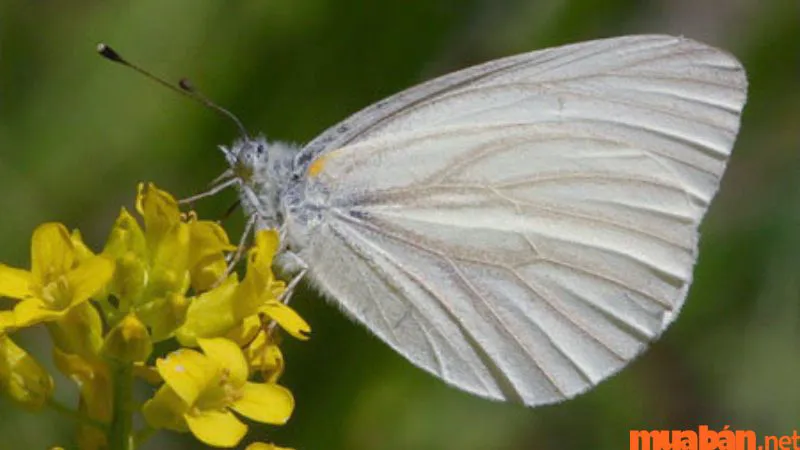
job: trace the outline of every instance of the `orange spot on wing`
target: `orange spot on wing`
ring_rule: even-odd
[[[308,172],[308,177],[314,177],[321,173],[326,163],[328,156],[326,155],[322,155],[314,160],[309,167]]]

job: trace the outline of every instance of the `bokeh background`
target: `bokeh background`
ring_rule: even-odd
[[[743,61],[751,80],[741,133],[720,192],[702,228],[701,254],[689,300],[681,317],[653,348],[616,377],[571,402],[535,409],[480,400],[450,388],[409,364],[308,290],[292,303],[313,326],[313,338],[305,344],[286,340],[287,371],[282,381],[296,394],[296,413],[286,427],[260,427],[256,437],[300,449],[628,449],[629,429],[686,429],[700,425],[752,429],[764,434],[789,434],[800,427],[800,37],[800,10],[797,0],[180,0],[97,1],[3,0],[0,4],[0,261],[27,267],[30,232],[40,222],[57,220],[81,229],[90,243],[100,247],[120,206],[132,204],[137,181],[150,180],[183,197],[200,190],[225,167],[216,146],[237,137],[231,124],[207,110],[93,54],[96,42],[106,41],[132,59],[173,81],[186,75],[209,96],[236,113],[252,131],[262,131],[273,139],[303,142],[362,107],[427,78],[490,59],[557,44],[630,33],[671,33],[695,38],[731,51]],[[53,413],[22,413],[5,401],[0,402],[0,449],[40,449],[57,443],[71,448],[71,422]],[[190,436],[171,435],[153,440],[147,448],[202,449]],[[234,199],[232,192],[198,205],[204,217],[218,217]],[[46,360],[49,353],[40,331],[22,332],[21,343]],[[68,400],[76,394],[66,389],[58,395]],[[242,226],[238,217],[230,222],[232,230]]]

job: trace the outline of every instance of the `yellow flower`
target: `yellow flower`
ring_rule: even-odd
[[[310,326],[292,309],[277,299],[285,289],[284,282],[275,279],[272,270],[273,259],[279,247],[279,238],[277,230],[260,230],[255,235],[255,246],[248,254],[247,274],[241,285],[237,295],[240,303],[250,306],[244,310],[249,314],[256,313],[264,314],[274,321],[295,338],[303,340],[309,339],[307,335],[310,331]]]
[[[31,272],[0,264],[0,296],[22,300],[15,305],[13,327],[24,327],[46,321],[52,321],[60,318],[101,290],[111,278],[115,266],[110,260],[101,256],[88,256],[83,251],[84,247],[76,245],[74,239],[63,225],[56,223],[44,223],[33,232],[31,254]]]
[[[243,352],[252,372],[260,372],[262,379],[266,382],[276,382],[283,372],[285,366],[284,359],[279,347],[279,335],[275,332],[266,327],[259,316],[255,315],[247,318],[237,327],[230,331],[225,337],[236,342]]]
[[[272,268],[273,260],[279,248],[279,235],[276,229],[264,229],[255,232],[253,248],[248,252],[247,265],[247,272],[240,288],[239,295],[243,297],[243,303],[253,304],[257,309],[263,302],[271,297],[273,298],[282,291],[283,285],[276,282]]]
[[[222,447],[232,447],[238,444],[247,431],[247,426],[236,417],[232,411],[258,422],[274,424],[283,424],[288,420],[295,405],[290,390],[273,383],[255,383],[247,381],[249,373],[247,363],[239,347],[230,340],[218,338],[214,339],[199,339],[198,343],[205,354],[189,349],[181,349],[156,362],[157,368],[165,382],[152,399],[147,401],[143,408],[143,414],[150,425],[156,428],[167,428],[179,431],[189,430],[200,440],[207,444]]]
[[[108,293],[117,299],[119,309],[125,311],[129,309],[131,304],[141,297],[147,282],[147,245],[145,241],[144,233],[134,217],[123,207],[111,230],[110,234],[102,253],[116,260],[116,269],[113,280],[108,288]]]
[[[182,322],[186,305],[184,295],[190,286],[188,262],[190,240],[189,227],[181,221],[177,205],[169,195],[149,185],[145,187],[140,185],[137,208],[144,218],[145,226],[144,231],[131,215],[123,208],[113,228],[103,253],[115,258],[119,269],[109,292],[117,299],[119,312],[123,314],[135,311],[140,319],[151,328],[154,341],[165,339]]]
[[[189,304],[186,294],[191,285],[195,290],[209,288],[223,275],[225,268],[224,252],[234,249],[222,228],[211,222],[197,220],[193,214],[187,217],[182,215],[174,198],[166,192],[158,189],[152,184],[139,184],[136,206],[144,221],[144,230],[124,208],[113,228],[103,253],[117,260],[118,271],[108,292],[118,300],[117,311],[122,314],[135,312],[140,320],[149,327],[154,341],[167,339],[184,320]]]
[[[238,284],[237,278],[235,273],[226,279],[217,287],[192,299],[187,311],[184,324],[174,333],[179,343],[186,346],[196,346],[198,338],[210,338],[223,336],[229,330],[237,325],[241,320],[235,301]]]
[[[267,331],[261,330],[255,338],[249,344],[244,350],[245,356],[252,370],[256,370],[260,372],[264,381],[269,382],[276,382],[283,373],[285,365],[283,355],[275,339],[271,337]]]
[[[233,251],[237,248],[230,244],[227,234],[219,224],[213,222],[197,220],[195,214],[190,214],[186,220],[189,227],[191,244],[189,258],[189,265],[191,273],[191,285],[195,292],[203,292],[209,290],[219,282],[227,268],[227,262],[225,258],[225,252]]]
[[[55,347],[67,353],[79,355],[88,360],[99,360],[99,352],[103,342],[103,327],[102,320],[98,311],[90,302],[84,302],[74,307],[62,317],[57,320],[48,323],[47,327]]]
[[[256,232],[254,247],[248,252],[245,277],[229,273],[226,255],[235,249],[220,224],[199,220],[194,213],[182,214],[174,197],[150,184],[139,184],[134,215],[122,208],[100,255],[88,248],[77,230],[71,233],[60,223],[44,223],[33,232],[30,271],[0,265],[0,296],[18,300],[12,310],[0,311],[0,391],[28,408],[39,408],[47,403],[66,414],[66,408],[49,401],[54,386],[49,374],[6,334],[11,331],[43,322],[53,342],[53,360],[57,369],[80,388],[76,414],[85,419],[78,422],[74,443],[82,449],[97,450],[132,442],[131,414],[141,412],[151,428],[136,437],[137,442],[146,439],[154,428],[193,433],[201,442],[219,447],[235,447],[247,432],[249,421],[273,424],[285,424],[295,408],[292,392],[276,383],[285,368],[276,323],[297,338],[306,339],[311,328],[296,312],[278,300],[287,287],[272,274],[273,259],[279,248],[276,230]],[[133,402],[129,387],[134,377],[159,387],[152,398],[140,407]],[[182,348],[149,365],[152,353],[174,347],[174,343],[154,344],[172,337],[199,349]],[[291,450],[264,443],[253,443],[249,450]]]
[[[285,287],[283,282],[275,279],[272,269],[272,260],[278,249],[278,233],[274,230],[261,230],[255,234],[255,245],[248,253],[247,272],[243,281],[239,282],[236,274],[232,274],[217,287],[193,299],[187,312],[185,324],[176,332],[176,336],[183,345],[194,346],[197,338],[208,338],[224,336],[248,318],[263,314],[274,320],[291,335],[299,339],[307,339],[306,334],[310,332],[310,327],[295,311],[277,299]]]
[[[129,314],[107,333],[103,346],[103,353],[105,356],[115,360],[129,363],[136,362],[145,362],[152,351],[152,342],[146,327],[133,313]]]
[[[26,352],[15,344],[6,334],[0,334],[0,388],[14,401],[30,409],[40,409],[50,397],[53,389],[53,381],[49,374]]]
[[[274,321],[292,336],[301,340],[307,340],[310,332],[310,327],[301,316],[287,305],[276,300],[271,300],[266,302],[259,310],[260,313],[264,314]]]

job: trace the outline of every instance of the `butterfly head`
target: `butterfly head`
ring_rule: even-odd
[[[234,142],[231,147],[220,146],[220,149],[223,153],[231,169],[233,176],[240,180],[241,185],[247,185],[258,182],[259,176],[267,175],[270,158],[268,149],[269,145],[264,137],[258,137],[254,139],[248,138],[241,138]]]
[[[269,222],[282,216],[280,200],[292,171],[293,156],[296,151],[296,147],[280,142],[269,142],[262,136],[255,138],[244,137],[237,140],[229,147],[220,147],[230,167],[226,173],[227,177],[236,179],[240,190],[240,197],[245,210],[249,213],[256,213],[265,220]]]

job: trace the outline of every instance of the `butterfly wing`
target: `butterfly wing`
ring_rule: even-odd
[[[297,158],[307,163],[304,208],[320,211],[313,223],[289,215],[289,239],[304,235],[301,256],[309,265],[311,279],[347,312],[415,364],[462,389],[490,398],[515,400],[530,406],[564,400],[588,389],[626,365],[675,318],[685,300],[697,254],[698,226],[716,191],[736,135],[746,95],[746,77],[740,64],[728,54],[688,39],[665,36],[633,36],[595,41],[539,51],[487,63],[422,84],[359,112],[311,142]]]

